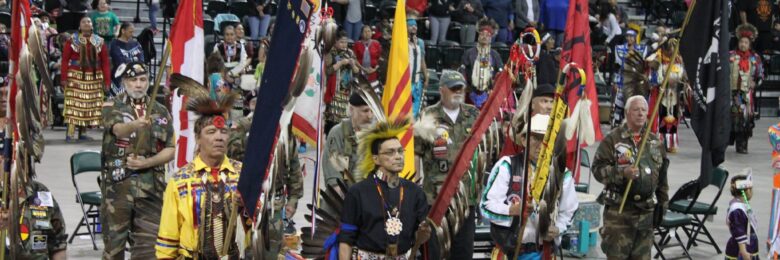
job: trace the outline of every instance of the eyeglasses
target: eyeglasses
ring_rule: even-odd
[[[387,151],[381,152],[378,154],[388,156],[393,156],[397,154],[402,155],[403,155],[405,151],[404,148],[398,148],[398,149]]]

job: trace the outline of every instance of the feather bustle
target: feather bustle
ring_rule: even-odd
[[[188,97],[191,99],[203,97],[209,98],[209,94],[208,89],[204,86],[196,81],[188,77],[178,73],[175,73],[170,76],[169,85],[172,90],[178,88],[180,94]]]

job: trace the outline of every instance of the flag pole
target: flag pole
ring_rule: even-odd
[[[680,43],[679,40],[675,47],[671,60],[671,65],[666,68],[664,79],[659,89],[659,93],[654,105],[653,104],[653,109],[648,122],[651,126],[654,120],[655,120],[658,113],[661,101],[667,89],[669,78],[671,74],[671,70],[679,54]],[[645,150],[647,141],[652,127],[646,127],[642,137],[639,149],[633,167],[638,167],[639,165],[640,159]],[[683,23],[682,28],[679,29],[681,39],[690,19],[692,13],[695,7],[696,0],[692,0]],[[633,179],[629,179],[625,189],[623,195],[619,209],[619,213],[622,214],[628,194],[633,184]]]
[[[148,119],[156,100],[164,71],[169,57],[171,53],[171,43],[169,40],[166,45],[160,61],[161,61],[156,75],[151,97],[146,103],[146,112],[144,116],[145,119]],[[143,138],[145,131],[141,131],[138,133],[138,137],[136,141],[136,144],[133,148],[133,155],[137,157],[138,148],[144,138]]]
[[[2,210],[11,212],[8,208],[9,203],[8,198],[10,178],[10,173],[5,171],[5,165],[7,161],[11,160],[11,158],[4,158],[0,163],[0,183],[2,183],[2,193],[0,201],[2,201]],[[10,225],[0,231],[0,241],[5,241],[8,234],[8,230],[11,225]],[[6,246],[0,246],[0,260],[4,260],[6,252]],[[10,133],[6,125],[6,127],[6,133]],[[4,139],[0,139],[0,141],[4,142]]]

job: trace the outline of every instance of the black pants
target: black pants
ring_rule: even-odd
[[[473,259],[474,247],[474,239],[476,223],[475,222],[475,216],[476,214],[474,206],[469,207],[469,216],[457,234],[451,238],[451,242],[450,251],[447,259],[452,260]],[[432,260],[445,259],[440,255],[440,251],[441,246],[435,232],[433,232],[430,240],[424,247],[423,254],[427,254],[427,260]]]

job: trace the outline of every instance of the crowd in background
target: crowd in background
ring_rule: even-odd
[[[540,31],[544,45],[538,80],[552,83],[561,47],[568,8],[567,0],[431,0],[424,9],[408,8],[409,20],[414,20],[414,33],[410,38],[419,38],[410,45],[412,66],[417,63],[420,84],[423,88],[444,69],[457,69],[464,75],[469,84],[469,101],[478,105],[484,99],[483,92],[492,88],[490,80],[501,68],[508,57],[508,48],[526,28],[533,27]],[[169,16],[176,1],[156,0],[146,1],[150,25],[139,32],[133,22],[121,20],[112,10],[110,0],[82,0],[78,1],[38,0],[32,2],[33,15],[45,41],[55,85],[60,81],[63,48],[73,34],[80,30],[80,18],[89,17],[95,34],[102,38],[108,50],[111,74],[119,64],[135,61],[151,64],[158,55],[153,38],[160,36],[159,13]],[[238,89],[251,90],[259,86],[276,11],[276,2],[272,0],[225,1],[204,1],[205,19],[213,23],[213,29],[207,36],[206,53],[219,57],[210,58],[206,67],[209,83],[214,91]],[[333,18],[344,37],[344,48],[334,52],[337,64],[355,64],[355,73],[363,75],[380,91],[385,78],[392,27],[397,21],[390,20],[395,3],[389,0],[333,0],[326,2],[333,11]],[[591,26],[591,44],[594,48],[594,65],[604,84],[611,85],[620,66],[615,54],[615,47],[626,43],[629,34],[637,39],[639,44],[650,45],[658,41],[663,29],[675,33],[681,21],[664,22],[651,16],[659,12],[646,1],[591,0],[590,4]],[[730,27],[733,32],[737,25],[748,23],[754,25],[758,31],[754,49],[759,54],[776,52],[780,45],[780,20],[776,19],[778,14],[778,3],[765,0],[734,0]],[[10,24],[0,20],[0,61],[0,70],[7,71]],[[424,64],[430,60],[436,60],[441,54],[430,49],[457,48],[462,56],[449,64]],[[108,75],[111,80],[106,93],[111,96],[122,91],[113,75]],[[643,23],[636,16],[651,15],[650,21],[672,24],[666,27]],[[0,0],[0,12],[10,12],[10,2]],[[247,7],[243,13],[238,13],[227,7],[232,5]],[[54,107],[54,123],[64,121],[56,115],[63,112]],[[634,7],[638,13],[631,16],[628,7]],[[224,8],[210,8],[218,5],[211,2],[220,2]],[[487,64],[491,66],[475,68],[474,64]],[[418,49],[418,60],[411,55]],[[238,103],[237,112],[246,104]],[[336,71],[330,71],[328,77],[334,77]],[[334,50],[325,50],[324,57]],[[732,39],[732,47],[736,48],[736,41]],[[335,92],[327,96],[337,96]],[[482,35],[489,28],[487,35]]]

